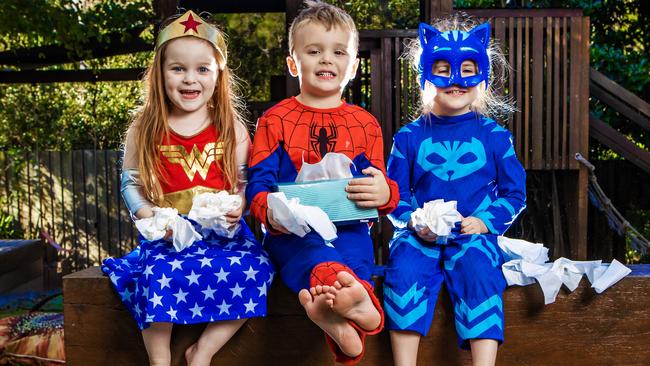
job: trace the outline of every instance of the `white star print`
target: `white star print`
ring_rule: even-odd
[[[236,242],[231,242],[224,247],[227,249],[232,249],[236,244]]]
[[[161,279],[157,280],[161,285],[161,290],[165,288],[166,287],[170,287],[169,282],[173,279],[171,278],[167,278],[163,272]]]
[[[154,318],[154,316],[152,315],[148,315],[146,319],[146,322],[153,322]]]
[[[202,268],[207,265],[208,267],[212,268],[211,263],[211,262],[213,259],[205,257],[199,260],[201,263],[201,268]]]
[[[146,268],[144,272],[143,271],[143,275],[145,275],[148,280],[148,278],[149,275],[153,275],[152,268],[153,270],[154,265],[149,265],[151,266],[146,266]]]
[[[130,292],[128,288],[124,288],[126,289],[122,292],[118,294],[120,294],[123,301],[131,301],[131,296],[132,298],[133,293]]]
[[[253,270],[251,265],[247,271],[243,271],[244,274],[246,274],[246,280],[253,279],[251,280],[256,281],[256,274],[260,271]]]
[[[214,293],[218,290],[214,289],[214,290],[208,285],[206,289],[207,290],[201,291],[204,295],[204,301],[208,299],[208,298],[215,299],[214,297]]]
[[[265,296],[266,296],[267,292],[267,288],[266,283],[265,281],[262,285],[262,286],[256,288],[260,291],[258,297]]]
[[[242,297],[242,292],[244,288],[243,287],[239,287],[238,283],[236,283],[236,286],[230,289],[232,292],[233,293],[232,298],[234,298],[238,295],[241,299]]]
[[[134,310],[134,311],[138,316],[138,317],[140,316],[142,312],[139,306],[139,304],[136,304]]]
[[[217,305],[217,308],[218,306],[220,310],[219,315],[220,315],[223,313],[225,313],[229,315],[229,307],[233,306],[232,305],[225,302],[223,299],[221,305]]]
[[[177,298],[177,304],[181,302],[182,301],[186,303],[187,303],[186,299],[186,295],[190,292],[183,292],[182,289],[179,288],[179,290],[176,294],[172,294]]]
[[[243,258],[246,254],[247,255],[252,253],[249,251],[239,250],[236,252],[240,253],[240,254]]]
[[[254,303],[251,298],[248,303],[244,304],[244,305],[246,308],[246,313],[250,311],[250,312],[254,313],[255,312],[255,308],[258,304],[259,303]]]
[[[229,272],[225,272],[222,267],[221,267],[219,272],[215,273],[214,273],[218,278],[217,284],[218,283],[222,281],[227,282],[227,276],[231,273]]]
[[[171,320],[176,319],[178,319],[176,315],[177,311],[175,310],[170,306],[170,308],[166,313],[170,316]]]
[[[263,255],[260,255],[255,258],[259,260],[259,263],[260,265],[265,264],[269,264],[269,262],[268,258]]]
[[[191,312],[192,310],[192,318],[193,320],[195,316],[199,316],[200,317],[202,316],[202,312],[201,312],[204,308],[205,307],[200,307],[199,308],[198,303],[195,303],[194,307],[189,309]]]
[[[149,296],[149,287],[144,287],[143,290],[143,296],[146,298],[150,297]]]
[[[241,265],[241,261],[240,263],[241,257],[231,256],[233,257],[228,257],[226,258],[230,260],[230,264],[231,266],[235,263]]]
[[[116,285],[117,285],[117,281],[122,277],[116,275],[115,273],[111,273],[110,277],[112,282]]]
[[[199,248],[196,250],[196,254],[203,255],[205,255],[205,253],[207,249],[203,248]]]
[[[270,285],[272,283],[274,276],[274,272],[273,272],[269,274],[269,280],[266,282]]]
[[[158,296],[154,291],[154,296],[149,301],[153,303],[154,310],[157,305],[163,306],[162,305],[161,299],[164,297],[160,296]]]
[[[249,248],[255,245],[255,243],[248,240],[246,240],[244,244],[243,242],[243,246],[246,248]]]
[[[165,257],[162,253],[158,253],[157,255],[153,257],[156,261],[159,260],[165,259]]]
[[[202,275],[200,274],[195,274],[193,270],[192,270],[190,275],[186,276],[184,276],[188,279],[189,283],[188,285],[192,285],[190,284],[195,283],[198,285],[199,285],[198,278]]]
[[[178,269],[182,271],[182,266],[180,265],[184,262],[177,259],[173,260],[175,261],[169,262],[168,263],[170,266],[171,264],[171,272],[172,272],[176,269]]]

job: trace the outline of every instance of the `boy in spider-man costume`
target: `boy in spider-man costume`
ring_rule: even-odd
[[[303,163],[317,163],[329,152],[346,154],[353,162],[352,174],[368,176],[351,180],[346,189],[349,198],[362,207],[376,207],[380,214],[387,214],[395,207],[399,198],[396,184],[385,177],[382,135],[377,120],[362,108],[344,103],[341,99],[342,90],[356,71],[358,64],[356,57],[358,42],[358,33],[350,16],[338,8],[324,3],[307,2],[307,6],[293,22],[289,32],[289,46],[291,55],[286,58],[290,73],[300,79],[300,95],[282,101],[270,109],[259,119],[250,162],[249,179],[246,195],[251,205],[251,212],[267,228],[264,243],[285,284],[299,294],[299,299],[310,319],[325,331],[327,342],[339,362],[350,364],[358,362],[362,356],[365,335],[378,333],[383,327],[383,312],[369,281],[374,263],[373,248],[368,225],[361,223],[337,226],[337,239],[329,245],[314,231],[301,238],[290,233],[273,219],[273,213],[267,206],[267,193],[275,191],[278,182],[294,182]]]

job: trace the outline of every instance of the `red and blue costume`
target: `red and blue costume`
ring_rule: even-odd
[[[382,316],[382,322],[378,328],[370,332],[362,330],[356,324],[350,323],[358,330],[362,340],[365,335],[378,333],[383,327],[383,311],[373,292],[370,281],[374,264],[373,245],[367,224],[361,223],[337,226],[337,239],[329,245],[313,230],[302,238],[292,234],[282,234],[272,229],[267,222],[267,194],[277,190],[277,184],[283,182],[294,182],[304,162],[314,164],[321,160],[324,155],[330,152],[346,154],[353,162],[351,169],[353,176],[359,176],[364,168],[373,167],[385,173],[382,136],[379,124],[372,115],[360,107],[343,103],[338,108],[318,109],[301,104],[296,98],[292,97],[281,101],[266,112],[258,121],[249,168],[249,181],[246,191],[246,198],[251,204],[250,213],[266,226],[264,244],[284,283],[295,292],[320,284],[332,285],[336,278],[336,273],[343,270],[355,275],[366,288],[372,300]],[[390,200],[383,206],[378,208],[379,213],[385,215],[396,207],[399,199],[398,186],[386,177],[390,190]],[[359,360],[362,354],[353,359],[343,354],[329,338],[328,340],[340,362],[353,363]]]

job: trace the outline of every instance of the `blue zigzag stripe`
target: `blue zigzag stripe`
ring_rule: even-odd
[[[427,310],[428,300],[424,300],[414,309],[403,316],[393,309],[393,308],[388,302],[384,302],[384,310],[389,319],[395,323],[400,329],[406,329],[415,322],[426,314]]]
[[[472,240],[467,243],[462,245],[462,249],[451,258],[445,262],[445,270],[453,270],[458,259],[463,257],[470,248],[475,248],[479,250],[485,254],[492,263],[493,267],[498,265],[498,255],[492,246],[486,243],[486,239],[479,235],[473,235]]]
[[[419,243],[419,242],[415,237],[416,234],[411,234],[406,238],[406,242],[416,249],[420,251],[424,255],[428,257],[436,259],[440,257],[440,250],[436,247],[426,247]]]
[[[467,323],[471,322],[479,316],[483,314],[489,310],[495,307],[502,313],[502,300],[499,295],[494,295],[482,303],[478,305],[473,309],[471,308],[461,299],[461,302],[455,306],[455,312],[458,319],[466,319]]]
[[[462,339],[473,339],[478,338],[485,332],[492,327],[496,325],[499,329],[503,330],[502,319],[496,314],[492,314],[491,316],[485,319],[473,327],[469,328],[466,327],[458,321],[455,322],[457,332]]]
[[[400,296],[389,287],[384,285],[384,296],[389,299],[399,307],[403,310],[412,298],[414,304],[417,303],[424,293],[426,287],[422,287],[419,289],[417,289],[417,281],[411,288],[404,293],[404,295]]]

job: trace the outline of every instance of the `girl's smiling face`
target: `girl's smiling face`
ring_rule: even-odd
[[[205,109],[215,90],[217,78],[219,71],[214,49],[207,41],[193,37],[182,37],[170,41],[165,51],[163,66],[163,75],[166,94],[172,105],[172,114],[181,113],[191,113]]]
[[[433,106],[432,111],[435,115],[444,116],[454,116],[464,114],[470,111],[471,104],[478,98],[478,92],[477,87],[484,87],[485,83],[483,82],[474,87],[463,88],[458,85],[453,85],[446,88],[435,87],[436,92],[433,98]],[[450,65],[448,61],[440,60],[435,62],[432,68],[432,74],[442,76],[449,77],[451,73]],[[465,60],[461,65],[461,76],[464,77],[472,76],[477,74],[477,68],[475,63],[471,60]]]

